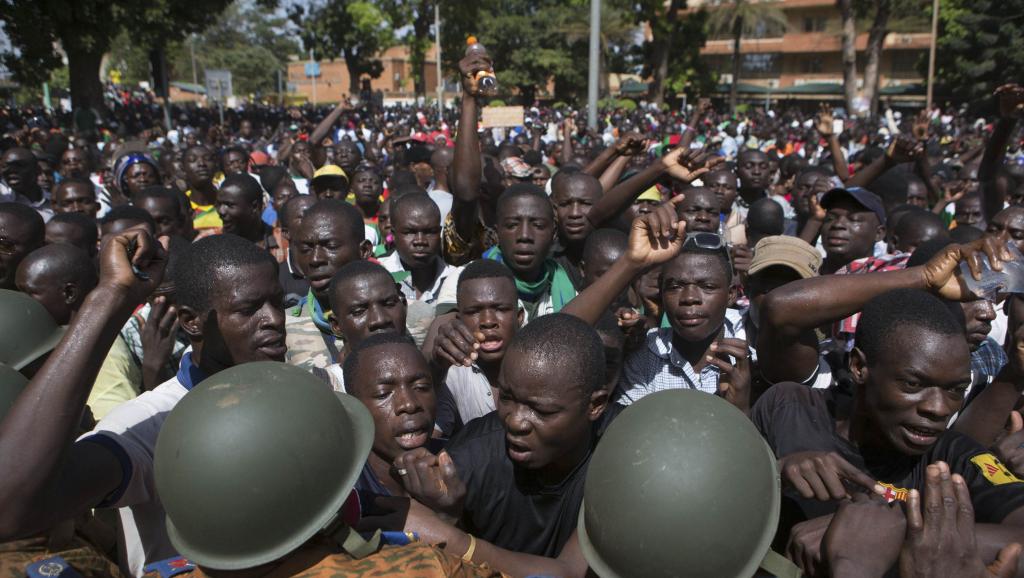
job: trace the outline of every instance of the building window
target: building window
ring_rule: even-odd
[[[820,32],[824,32],[827,24],[827,17],[805,17],[803,20],[803,30],[805,33]]]
[[[777,76],[781,70],[781,60],[778,53],[755,53],[751,54],[743,54],[741,61],[741,74],[748,77],[768,77]]]
[[[820,57],[809,57],[802,60],[802,72],[805,74],[815,74],[822,73],[824,68],[823,63]]]
[[[891,76],[898,78],[917,78],[921,76],[918,65],[925,61],[927,54],[925,51],[909,50],[893,50],[889,52],[891,60]]]

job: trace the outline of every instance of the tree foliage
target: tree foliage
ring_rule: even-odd
[[[126,31],[136,43],[146,46],[168,41],[202,29],[214,21],[231,0],[205,0],[201,6],[189,0],[4,0],[0,5],[0,15],[13,50],[2,56],[3,62],[14,74],[16,79],[24,83],[38,83],[46,79],[52,70],[62,65],[61,50],[67,55],[73,106],[102,107],[101,87],[98,74],[102,56],[110,48],[112,40],[122,31]]]
[[[168,77],[172,80],[192,82],[192,46],[193,42],[196,65],[196,80],[203,84],[206,69],[226,69],[231,71],[235,94],[243,95],[259,95],[276,91],[276,74],[285,68],[290,55],[301,53],[301,46],[295,38],[288,19],[249,3],[235,3],[228,7],[216,22],[191,38],[167,43]],[[120,71],[125,82],[150,81],[150,65],[146,48],[135,44],[125,32],[113,41],[110,63]]]
[[[328,0],[324,3],[307,6],[295,4],[289,10],[289,16],[300,31],[300,36],[305,49],[313,49],[315,60],[344,58],[350,77],[350,93],[359,93],[359,80],[365,75],[377,79],[384,69],[379,59],[379,54],[395,43],[395,33],[391,20],[378,3],[361,0]]]
[[[784,33],[787,26],[787,20],[780,7],[781,3],[777,0],[754,2],[750,0],[713,0],[707,23],[710,32],[717,35],[730,34],[733,40],[732,75],[729,100],[730,110],[736,113],[737,99],[737,89],[740,81],[741,63],[741,43],[743,37],[755,37],[774,36],[779,32]]]
[[[941,91],[955,95],[958,99],[977,101],[989,96],[995,87],[1024,78],[1024,29],[1021,25],[1021,18],[1024,14],[1024,0],[942,0],[936,59],[936,77]]]
[[[661,0],[639,0],[634,3],[636,23],[647,26],[651,31],[651,38],[643,43],[640,59],[643,77],[652,79],[650,90],[652,101],[659,103],[663,102],[665,93],[675,94],[688,88],[696,93],[707,94],[713,89],[716,80],[700,56],[700,50],[706,42],[708,12],[704,10],[691,10],[684,14],[680,12],[688,6],[685,0],[674,0],[667,3]]]

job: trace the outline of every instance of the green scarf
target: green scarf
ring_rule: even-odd
[[[570,301],[576,296],[576,291],[568,274],[554,259],[548,258],[544,260],[542,275],[535,281],[524,281],[515,276],[515,283],[520,298],[531,303],[537,302],[546,291],[550,293],[554,312],[558,312]],[[505,263],[499,246],[495,245],[483,253],[484,258]]]

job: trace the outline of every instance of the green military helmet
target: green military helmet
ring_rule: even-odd
[[[64,334],[64,328],[58,326],[51,316],[41,304],[24,293],[0,289],[0,362],[16,369],[20,370],[41,356],[53,350]]]
[[[0,364],[0,424],[3,420],[17,398],[27,385],[29,380],[18,371],[4,364]]]
[[[179,552],[194,562],[211,569],[234,570],[255,567],[284,557],[334,521],[356,482],[370,450],[374,434],[373,420],[366,408],[352,396],[334,393],[325,383],[300,368],[276,362],[257,362],[231,367],[212,376],[190,391],[169,414],[159,433],[154,456],[156,489],[166,511],[169,537]]]
[[[752,577],[769,550],[778,523],[780,504],[780,477],[773,453],[748,418],[724,399],[699,391],[676,389],[648,395],[623,411],[605,432],[590,461],[578,527],[579,544],[589,565],[601,578],[678,576],[719,578]]]

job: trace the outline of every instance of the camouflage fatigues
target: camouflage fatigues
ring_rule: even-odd
[[[340,551],[328,552],[317,564],[307,567],[299,561],[309,560],[311,554],[309,546],[295,552],[270,574],[275,578],[286,576],[301,578],[372,577],[390,576],[412,578],[435,578],[442,577],[465,578],[482,578],[501,577],[505,575],[484,566],[469,563],[434,546],[421,542],[415,542],[405,546],[386,546],[379,551],[366,557],[358,559]],[[174,575],[185,578],[202,578],[207,576],[201,569],[197,568]],[[146,573],[143,578],[169,578],[159,573]]]
[[[65,563],[85,578],[119,578],[123,576],[116,563],[102,554],[89,542],[78,536],[74,536],[59,549],[51,547],[47,538],[41,537],[21,540],[0,544],[0,578],[24,578],[28,576],[28,567],[36,563],[45,561],[51,566]]]
[[[329,336],[320,331],[312,319],[309,306],[304,303],[300,303],[286,312],[286,342],[287,350],[285,362],[289,364],[300,367],[308,371],[314,368],[325,368],[334,363],[331,352],[325,342],[324,338]],[[338,351],[343,350],[344,343],[341,338],[333,338]]]

